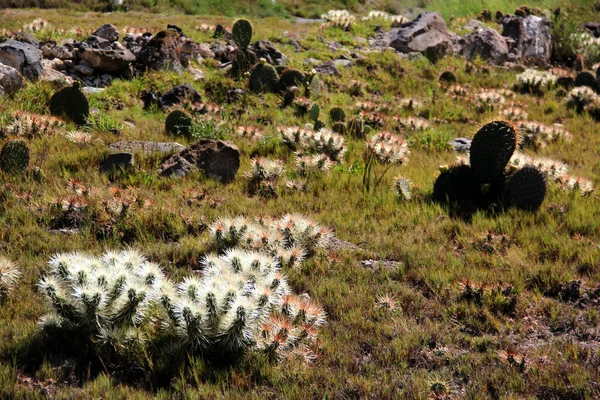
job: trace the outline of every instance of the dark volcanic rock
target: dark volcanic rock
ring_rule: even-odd
[[[104,72],[114,72],[123,70],[129,66],[132,63],[136,61],[136,57],[128,49],[118,50],[88,49],[79,52],[78,54],[80,58],[88,62],[93,69]]]
[[[42,57],[39,49],[35,46],[29,43],[11,40],[0,43],[0,63],[10,66],[16,69],[25,77],[30,80],[35,81],[41,76],[43,68],[41,62]]]
[[[226,182],[232,181],[234,178],[240,165],[240,154],[238,148],[232,143],[227,141],[203,139],[195,143],[186,149],[168,159],[159,169],[159,173],[164,176],[172,176],[183,177],[196,170],[201,170],[205,172],[207,176]]]
[[[0,94],[11,94],[15,92],[20,89],[23,85],[23,80],[21,75],[18,70],[10,66],[6,65],[0,64]]]
[[[92,35],[95,36],[100,37],[109,41],[110,42],[114,42],[118,40],[120,35],[117,29],[114,25],[110,24],[105,24],[96,30]]]
[[[137,62],[140,68],[150,70],[167,70],[181,72],[183,69],[180,59],[180,43],[181,39],[179,33],[171,28],[158,33],[147,42],[143,46],[137,55]]]
[[[502,35],[512,40],[506,41],[509,45],[509,51],[514,54],[525,63],[543,66],[549,65],[552,51],[552,22],[546,18],[530,15],[525,18],[513,15],[506,15],[500,22],[503,27]]]
[[[452,38],[448,31],[446,23],[441,14],[433,12],[427,12],[419,15],[416,19],[391,30],[387,35],[389,42],[389,46],[402,53],[420,52],[431,61],[435,62],[447,55],[453,53]]]
[[[505,38],[496,31],[490,28],[483,28],[476,30],[460,39],[458,42],[461,48],[459,53],[469,60],[473,59],[477,56],[494,64],[499,65],[503,64],[507,60],[508,54],[508,46]]]
[[[101,172],[108,173],[112,173],[121,170],[129,170],[133,168],[134,164],[134,156],[130,153],[123,152],[111,154],[105,159],[101,166]]]

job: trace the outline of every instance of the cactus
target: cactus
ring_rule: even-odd
[[[29,148],[26,142],[21,139],[14,139],[6,142],[0,153],[0,168],[5,172],[11,174],[20,174],[25,172],[29,166],[30,156]]]
[[[165,129],[167,133],[177,136],[183,136],[187,138],[191,138],[192,131],[193,127],[193,121],[191,116],[186,112],[182,110],[173,110],[167,117],[165,123]]]
[[[253,27],[251,23],[246,19],[238,19],[234,24],[232,30],[232,37],[237,46],[242,50],[246,50],[250,43],[252,38],[253,31]]]
[[[575,87],[584,86],[588,87],[594,90],[595,91],[597,91],[598,87],[597,80],[596,82],[596,77],[591,72],[587,71],[583,71],[578,73],[575,79],[574,84]]]
[[[356,138],[363,138],[370,133],[371,129],[368,125],[366,125],[362,117],[353,117],[347,122],[346,126],[348,131]]]
[[[508,204],[517,208],[527,210],[535,210],[539,209],[545,197],[547,190],[547,186],[545,176],[539,169],[533,166],[527,165],[518,170],[508,177],[504,190],[505,199]]]
[[[335,122],[334,124],[333,122],[331,129],[335,132],[343,135],[346,133],[347,129],[347,127],[345,123],[341,122]]]
[[[309,118],[315,123],[318,121],[320,113],[320,109],[319,105],[315,103],[316,104],[313,104],[309,112]]]
[[[0,302],[5,301],[12,290],[13,290],[20,275],[19,270],[15,266],[13,262],[3,257],[0,257]]]
[[[346,117],[345,113],[342,108],[337,107],[335,107],[330,110],[330,118],[332,122],[344,122]]]
[[[295,86],[299,87],[303,86],[306,80],[305,74],[301,71],[297,69],[292,68],[288,68],[281,72],[279,80],[279,88],[280,92],[285,92],[289,88]]]
[[[412,198],[411,188],[411,184],[409,180],[403,177],[397,177],[394,183],[394,187],[399,197],[404,200],[411,200]]]
[[[475,135],[472,141],[470,151],[470,163],[472,168],[473,176],[478,183],[491,183],[502,176],[505,168],[513,154],[517,146],[518,140],[518,134],[516,128],[508,122],[504,121],[494,121],[483,126]]]
[[[449,168],[444,168],[435,182],[433,190],[433,199],[437,202],[443,204],[455,204],[461,207],[472,205],[471,191],[472,193],[473,171],[470,166],[461,164],[453,166]]]
[[[312,99],[316,99],[320,97],[321,93],[321,83],[320,79],[316,73],[315,73],[310,80],[310,83],[308,87],[309,94],[310,95],[306,97],[310,97]]]
[[[65,117],[78,125],[84,125],[86,122],[89,115],[89,104],[87,99],[80,89],[78,84],[63,89],[55,93],[50,100],[50,111],[53,116]]]
[[[447,70],[442,73],[438,79],[440,83],[445,84],[453,84],[457,82],[457,78],[454,72]]]
[[[274,92],[278,89],[279,78],[275,69],[272,65],[268,64],[265,59],[261,59],[259,63],[254,68],[251,73],[249,83],[250,90],[255,93]]]

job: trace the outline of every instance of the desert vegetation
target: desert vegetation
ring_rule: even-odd
[[[592,399],[600,397],[600,206],[597,189],[600,180],[600,50],[598,12],[593,3],[488,4],[486,10],[471,2],[422,2],[417,13],[389,1],[370,7],[359,2],[339,2],[322,9],[310,2],[211,4],[211,10],[181,3],[132,3],[105,13],[51,8],[62,4],[29,4],[50,9],[4,9],[0,48],[0,398],[225,398]],[[294,20],[293,15],[319,18],[314,21]]]

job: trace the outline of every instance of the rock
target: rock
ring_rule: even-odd
[[[469,20],[463,27],[463,29],[471,31],[474,31],[479,29],[483,29],[485,26],[481,21],[473,19],[469,19]]]
[[[389,42],[389,46],[402,53],[417,52],[421,53],[432,62],[435,62],[447,55],[453,53],[452,43],[452,39],[448,31],[446,23],[441,14],[433,12],[420,13],[416,19],[391,30],[387,35]]]
[[[0,63],[10,66],[18,70],[26,78],[33,81],[37,80],[41,75],[43,69],[41,63],[41,51],[35,46],[29,43],[17,41],[13,39],[0,43]]]
[[[459,42],[461,49],[459,54],[463,55],[466,59],[471,60],[477,56],[494,64],[501,65],[507,60],[508,54],[508,46],[504,37],[494,30],[488,27],[476,30],[460,39]]]
[[[120,141],[109,145],[109,150],[117,152],[125,152],[129,153],[140,152],[146,154],[161,154],[165,155],[183,151],[186,147],[176,142],[163,142],[141,141]]]
[[[318,66],[313,67],[319,74],[324,75],[330,75],[341,76],[340,72],[337,68],[333,61],[330,60]]]
[[[96,36],[90,36],[86,41],[85,43],[82,43],[82,45],[87,44],[90,48],[97,49],[110,49],[111,47],[111,42],[103,38]],[[80,48],[87,48],[84,46],[80,46]]]
[[[53,69],[58,71],[62,71],[67,69],[64,61],[57,58],[50,60],[45,60],[47,59],[42,60],[42,66],[44,70],[48,68]]]
[[[99,94],[105,91],[105,88],[95,87],[85,86],[81,88],[82,93],[89,95],[98,94]]]
[[[54,59],[56,58],[61,60],[72,59],[74,54],[64,46],[56,44],[56,42],[45,42],[41,47],[41,51],[44,58],[50,59]]]
[[[336,68],[343,68],[341,67],[347,68],[351,67],[353,64],[353,62],[349,60],[343,59],[334,59],[336,60],[332,60],[332,62]]]
[[[187,65],[189,66],[185,69],[194,77],[194,81],[198,81],[203,79],[204,78],[204,74],[201,70],[194,68],[190,65]]]
[[[586,29],[592,33],[596,38],[600,37],[600,23],[598,22],[589,22],[584,24],[585,29]]]
[[[117,29],[114,25],[110,24],[107,24],[103,25],[99,28],[91,35],[95,36],[100,37],[110,42],[114,42],[118,40],[120,35]]]
[[[7,65],[0,64],[0,94],[7,95],[11,94],[15,92],[20,89],[23,85],[23,79],[19,71],[11,66]]]
[[[530,15],[525,18],[513,15],[505,15],[500,22],[503,27],[502,35],[513,40],[507,42],[509,46],[509,51],[513,53],[526,64],[532,64],[544,67],[549,65],[552,51],[552,34],[551,36],[552,25],[551,21],[546,18]]]
[[[181,103],[187,100],[193,103],[198,103],[202,101],[201,97],[195,88],[188,83],[180,85],[173,88],[160,97],[158,101],[160,107],[163,108],[170,107]]]
[[[257,59],[265,58],[269,64],[276,66],[277,65],[285,65],[287,60],[286,56],[278,50],[275,47],[270,41],[264,40],[258,40],[251,45],[249,49],[251,51],[256,55]]]
[[[115,72],[124,70],[132,63],[136,61],[136,57],[128,49],[120,50],[86,49],[78,53],[80,58],[87,61],[90,65],[90,66],[96,70],[104,72]]]
[[[180,43],[180,37],[177,31],[170,29],[158,33],[147,42],[143,46],[136,57],[139,67],[146,70],[168,70],[177,72],[181,72],[183,68],[180,59],[180,53],[179,49]]]
[[[20,31],[16,33],[15,33],[13,38],[18,41],[27,43],[31,44],[36,47],[39,47],[39,41],[30,32],[24,31]]]
[[[218,179],[224,182],[228,182],[233,180],[240,166],[240,154],[238,148],[231,142],[216,140],[204,139],[195,143],[186,149],[168,159],[159,169],[159,173],[164,176],[175,176],[180,177],[185,176],[196,170],[202,170],[211,178]]]
[[[101,172],[108,173],[113,173],[119,170],[125,170],[123,171],[131,170],[134,166],[134,156],[130,153],[122,152],[108,155],[101,165]]]
[[[50,82],[56,89],[60,89],[69,86],[73,85],[73,78],[70,77],[54,69],[50,68],[44,68],[40,80]]]
[[[214,58],[215,54],[211,51],[211,49],[209,45],[205,43],[200,43],[198,46],[198,51],[201,57],[205,59],[210,58]]]
[[[471,140],[466,138],[456,138],[451,141],[448,143],[452,146],[455,151],[460,152],[466,152],[470,150],[471,144]]]
[[[202,63],[202,58],[200,50],[200,44],[191,40],[186,38],[182,40],[182,43],[180,47],[180,61],[183,66],[188,66],[191,60],[193,60],[199,63]]]
[[[85,76],[90,76],[94,74],[94,70],[93,68],[83,64],[78,64],[73,66],[73,69],[78,73]]]

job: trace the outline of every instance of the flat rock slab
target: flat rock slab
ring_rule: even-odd
[[[117,152],[126,152],[131,153],[140,152],[146,154],[168,154],[180,152],[184,150],[185,146],[175,142],[163,142],[141,141],[119,141],[109,145],[109,150]]]
[[[215,140],[203,139],[193,144],[184,150],[170,157],[159,169],[159,175],[166,176],[183,177],[197,170],[201,170],[209,177],[226,182],[232,181],[235,177],[240,165],[240,154],[238,148],[231,142],[219,140]]]

